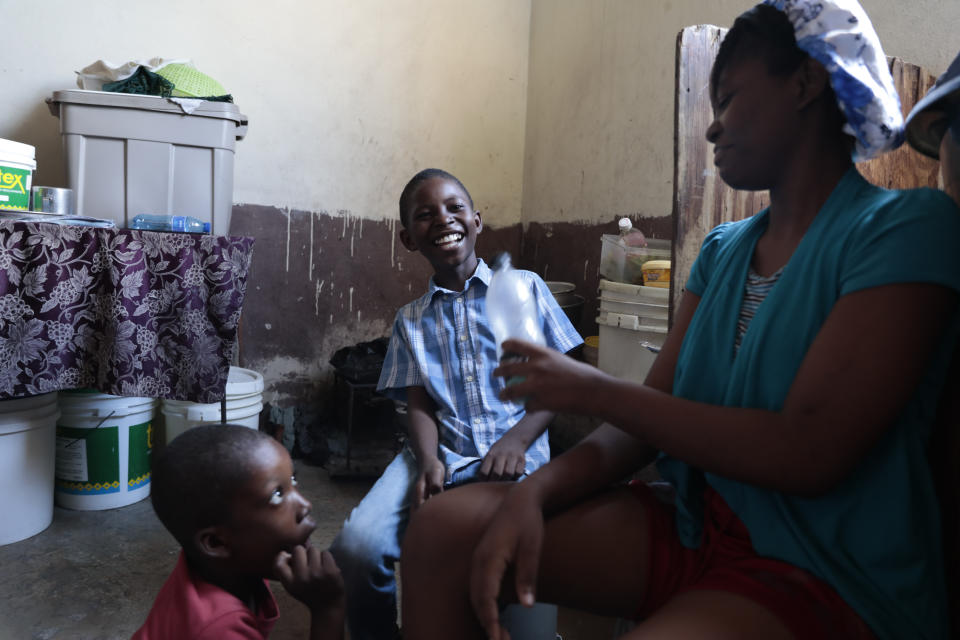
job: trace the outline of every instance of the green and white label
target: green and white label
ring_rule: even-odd
[[[151,423],[147,422],[139,425],[131,426],[129,431],[128,474],[127,483],[129,492],[150,483],[152,439],[154,431]]]
[[[0,164],[0,208],[10,208],[28,210],[30,206],[30,186],[32,175],[32,171],[28,169],[21,169]]]

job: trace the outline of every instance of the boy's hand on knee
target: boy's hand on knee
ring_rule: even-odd
[[[322,615],[334,618],[340,615],[341,621],[345,610],[345,598],[344,581],[333,557],[328,551],[297,545],[290,554],[284,551],[278,554],[275,563],[275,576],[292,596],[307,606],[313,615]]]
[[[481,477],[487,480],[515,480],[523,475],[525,468],[525,453],[527,446],[516,438],[511,437],[510,431],[491,446],[487,454],[483,459],[479,473]]]
[[[414,487],[414,494],[412,504],[414,510],[418,508],[432,496],[437,494],[443,491],[443,484],[446,472],[444,464],[437,458],[425,462],[419,469],[417,480]]]

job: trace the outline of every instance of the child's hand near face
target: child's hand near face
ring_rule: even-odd
[[[278,554],[275,564],[275,576],[290,594],[309,608],[316,626],[318,616],[322,616],[331,630],[342,628],[345,611],[344,581],[331,553],[316,548],[297,545],[291,553],[285,551]]]

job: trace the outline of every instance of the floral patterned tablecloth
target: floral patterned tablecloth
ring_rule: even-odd
[[[237,345],[238,327],[252,252],[253,238],[95,228],[30,222],[0,221],[0,400],[74,388],[91,388],[114,395],[151,397],[207,403],[221,401]]]

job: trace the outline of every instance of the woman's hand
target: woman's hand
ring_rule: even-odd
[[[525,402],[528,411],[547,410],[557,412],[590,413],[590,401],[595,394],[596,388],[607,376],[595,367],[577,361],[554,350],[523,341],[510,339],[503,343],[503,351],[521,356],[526,360],[503,363],[493,371],[494,375],[509,379],[520,378],[515,382],[510,383],[500,394],[501,399]]]
[[[519,483],[508,492],[473,553],[470,575],[470,596],[473,609],[490,640],[509,640],[509,634],[500,626],[500,587],[508,567],[514,566],[516,595],[520,603],[529,607],[535,603],[535,587],[544,529],[544,522],[541,504],[533,491],[524,490],[525,483]]]
[[[424,461],[424,463],[419,465],[418,475],[414,487],[414,495],[411,505],[413,510],[417,509],[432,496],[442,492],[446,470],[444,464],[435,456]]]

